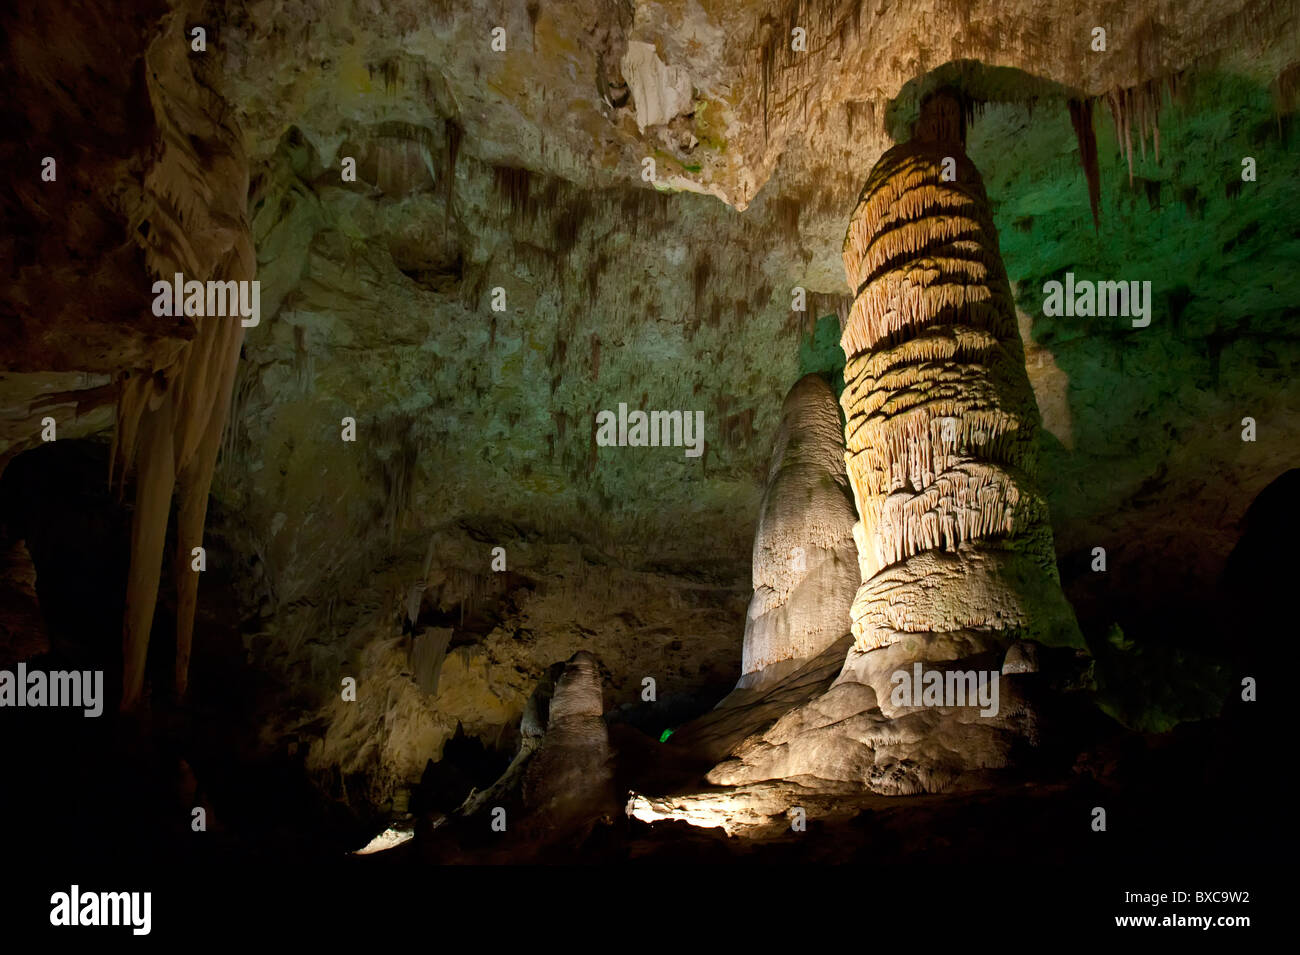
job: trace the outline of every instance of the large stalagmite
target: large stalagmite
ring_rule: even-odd
[[[989,650],[1022,638],[1054,645],[1078,644],[1077,628],[1060,589],[1047,510],[1034,482],[1039,415],[1026,371],[1014,308],[983,183],[964,153],[964,115],[957,97],[940,92],[928,100],[911,141],[888,151],[872,170],[852,218],[844,246],[845,268],[856,298],[840,342],[848,359],[842,401],[846,417],[847,468],[861,520],[855,531],[863,583],[853,604],[852,618],[857,650],[866,651],[939,636]],[[945,167],[956,174],[944,182]]]
[[[1024,690],[1039,657],[1035,645],[1082,646],[1077,624],[1060,588],[1046,508],[1033,482],[1038,415],[986,195],[978,174],[964,154],[964,112],[958,97],[941,92],[927,100],[911,140],[886,152],[867,180],[845,240],[844,259],[855,302],[840,341],[848,359],[845,372],[846,463],[860,519],[854,530],[862,581],[851,610],[853,644],[839,676],[824,694],[789,711],[769,729],[740,743],[707,777],[712,784],[733,786],[782,779],[829,788],[862,785],[880,793],[903,794],[979,785],[987,772],[1012,765],[1019,744],[1036,742],[1039,719]],[[932,670],[946,687],[975,680],[999,689],[993,705],[977,707],[969,697],[897,697],[901,674],[911,681]]]
[[[1077,623],[1060,587],[1047,509],[1035,483],[1039,412],[1029,383],[1012,300],[982,179],[964,153],[965,111],[957,96],[941,90],[926,101],[911,140],[888,151],[872,170],[852,218],[844,246],[845,268],[856,298],[840,342],[847,357],[844,395],[848,472],[861,518],[855,532],[863,581],[852,607],[854,646],[836,687],[870,686],[883,716],[916,732],[912,754],[893,773],[902,789],[928,789],[949,785],[962,773],[1007,766],[1020,740],[1037,741],[1036,713],[1019,691],[1019,675],[1035,668],[1036,645],[1081,647]],[[919,668],[1001,677],[1001,700],[994,714],[899,704],[896,674]]]
[[[844,469],[842,430],[834,393],[821,377],[811,373],[797,382],[785,399],[753,546],[753,595],[749,607],[743,644],[741,688],[760,687],[799,667],[849,631],[849,608],[858,584],[853,529],[856,518]]]

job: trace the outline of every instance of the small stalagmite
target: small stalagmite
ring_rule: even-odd
[[[540,824],[561,827],[578,823],[589,824],[602,814],[616,809],[611,786],[610,747],[603,711],[601,680],[597,658],[585,651],[579,651],[568,662],[551,698],[546,731],[524,774],[521,792],[525,808]]]

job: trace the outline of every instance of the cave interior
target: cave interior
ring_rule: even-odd
[[[1300,122],[1300,10],[1285,0],[1193,0],[1178,4],[817,0],[228,0],[54,1],[0,12],[6,281],[0,334],[0,824],[18,856],[251,866],[290,859],[374,872],[394,863],[846,862],[1041,865],[1250,862],[1275,851],[1246,768],[1271,765],[1274,748],[1254,687],[1290,622],[1285,547],[1300,536]],[[95,718],[30,682],[59,671],[103,677]]]

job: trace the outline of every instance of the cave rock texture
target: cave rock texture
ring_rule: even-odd
[[[1049,1],[857,0],[128,0],[0,5],[0,166],[13,171],[0,198],[0,559],[8,568],[10,659],[37,652],[121,662],[124,704],[161,715],[174,702],[218,740],[237,716],[247,736],[194,767],[289,766],[358,827],[403,817],[430,761],[464,778],[438,805],[490,810],[499,792],[528,793],[529,806],[556,808],[568,757],[601,789],[602,752],[636,732],[691,773],[775,811],[810,793],[910,793],[972,783],[1049,729],[1027,697],[1060,649],[1124,625],[1137,648],[1115,672],[1137,670],[1142,633],[1192,634],[1251,500],[1300,459],[1294,169],[1300,30],[1294,1],[1224,0],[1071,6]],[[1063,273],[1152,281],[1156,300],[1149,329],[1043,315],[1037,289]],[[894,705],[889,678],[912,665],[1000,673],[999,715]],[[262,321],[152,313],[151,285],[180,271],[190,280],[259,280]],[[703,449],[598,446],[595,415],[620,406],[704,413]],[[559,660],[582,706],[544,718],[535,693]],[[925,96],[950,78],[969,96],[911,130]],[[1096,546],[1107,547],[1112,573],[1088,569]],[[1240,180],[1242,156],[1258,158],[1258,181]],[[1257,421],[1260,441],[1239,439],[1243,415]],[[55,448],[42,447],[45,416],[58,424]],[[1090,50],[1091,30],[1104,24],[1109,49]],[[207,547],[207,572],[191,570],[193,547]],[[454,768],[462,743],[483,757]],[[986,111],[965,131],[966,106]]]

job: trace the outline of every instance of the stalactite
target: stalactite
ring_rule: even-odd
[[[1279,138],[1282,136],[1282,115],[1294,112],[1300,90],[1300,63],[1294,63],[1279,72],[1270,85]]]
[[[712,260],[707,252],[701,252],[695,262],[692,276],[694,299],[694,310],[697,315],[702,311],[704,300],[712,274]]]
[[[125,488],[125,472],[135,458],[142,417],[148,409],[157,385],[155,377],[145,370],[125,371],[118,379],[118,400],[115,426],[109,462],[109,484],[111,488],[116,483],[119,501]]]
[[[1122,94],[1124,101],[1124,113],[1125,117],[1124,130],[1124,143],[1123,147],[1128,161],[1129,181],[1132,186],[1133,174],[1133,155],[1131,134],[1132,120],[1132,96],[1130,90],[1123,90]]]
[[[1079,148],[1081,164],[1085,174],[1089,196],[1090,206],[1095,230],[1099,231],[1100,178],[1099,173],[1097,144],[1093,122],[1093,101],[1089,99],[1080,100],[1070,99],[1069,104],[1070,118],[1076,134]]]
[[[122,707],[127,710],[136,704],[142,692],[149,639],[159,586],[167,522],[175,479],[172,408],[169,400],[145,421],[138,454],[135,506],[131,535],[131,558],[128,575],[123,625],[124,636],[123,655],[124,677]]]
[[[391,541],[395,543],[399,539],[405,513],[409,505],[420,458],[420,444],[416,419],[408,415],[401,415],[378,422],[370,428],[375,437],[376,459],[379,482],[383,490],[381,519]]]
[[[295,325],[293,329],[294,337],[294,348],[292,368],[295,385],[301,394],[307,395],[311,392],[313,380],[313,367],[312,358],[306,340],[306,331],[303,325]]]
[[[1146,142],[1148,130],[1147,120],[1148,120],[1145,97],[1137,96],[1137,106],[1139,129],[1139,141],[1142,161],[1145,162],[1146,156]]]
[[[536,31],[537,23],[540,17],[540,0],[529,0],[526,4],[526,11],[530,25],[530,43],[535,52],[536,46]]]
[[[188,675],[200,574],[191,566],[192,548],[202,543],[209,496],[226,417],[214,408],[209,413],[206,426],[191,458],[180,468],[177,478],[179,501],[176,526],[177,538],[175,573],[177,596],[175,687],[178,696],[184,696],[188,685]],[[237,341],[234,348],[215,349],[215,354],[226,357],[225,367],[218,368],[218,380],[211,385],[215,399],[223,409],[228,408],[239,350]],[[228,321],[222,329],[227,339],[237,333],[242,340],[242,328]]]
[[[527,224],[532,222],[536,214],[536,203],[531,196],[531,173],[526,169],[499,165],[493,167],[493,182],[498,198],[504,203],[517,224]]]
[[[412,674],[416,682],[426,693],[436,694],[441,670],[453,632],[450,628],[439,628],[427,630],[415,637],[410,657]]]
[[[133,464],[136,472],[136,494],[123,628],[123,709],[133,708],[140,700],[162,564],[164,542],[173,491],[180,486],[175,569],[178,598],[175,684],[178,695],[185,692],[199,574],[191,569],[191,548],[201,545],[208,495],[228,413],[243,331],[239,317],[207,316],[195,318],[195,336],[169,367],[158,369],[135,369],[121,378],[110,481],[122,482]],[[247,215],[248,169],[240,135],[223,103],[192,73],[182,17],[174,14],[146,54],[148,91],[163,145],[144,180],[148,204],[138,219],[148,223],[147,236],[137,230],[151,274],[169,279],[178,271],[195,280],[252,280],[255,266]]]
[[[759,92],[765,141],[769,138],[771,93],[780,76],[780,92],[785,93],[789,77],[799,78],[812,68],[810,64],[819,62],[819,55],[840,55],[848,35],[861,36],[863,0],[792,0],[777,14],[765,13],[756,25],[751,41],[751,48],[757,47],[759,64]],[[791,49],[791,33],[797,26],[806,30],[809,44],[806,52]],[[833,38],[838,45],[838,51],[827,49]]]
[[[453,217],[455,194],[455,180],[457,163],[460,146],[463,138],[463,129],[455,119],[447,117],[444,121],[444,129],[447,141],[446,152],[447,163],[445,185],[446,228],[448,228]]]
[[[1175,73],[1146,81],[1133,88],[1119,88],[1108,91],[1106,98],[1114,120],[1117,141],[1122,155],[1127,160],[1130,186],[1134,182],[1132,128],[1137,123],[1141,156],[1144,161],[1147,135],[1152,137],[1156,164],[1160,163],[1160,113],[1164,96],[1167,90],[1172,100],[1178,96],[1179,75]]]
[[[799,223],[801,211],[801,200],[793,195],[775,199],[772,206],[772,216],[783,238],[792,243],[798,243],[800,238]]]
[[[567,202],[553,213],[551,224],[551,234],[556,252],[562,256],[567,256],[577,244],[582,230],[594,210],[592,200],[585,192],[567,195]]]

